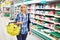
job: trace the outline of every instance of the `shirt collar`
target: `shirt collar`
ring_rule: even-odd
[[[26,17],[27,15],[29,13],[26,13]],[[23,15],[21,11],[20,13]]]

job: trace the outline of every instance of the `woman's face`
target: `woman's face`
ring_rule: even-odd
[[[25,6],[27,5],[23,5],[22,4],[21,9],[22,12],[26,12],[27,7]]]

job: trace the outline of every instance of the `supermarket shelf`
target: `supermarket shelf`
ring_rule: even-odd
[[[43,21],[45,19],[38,19]]]
[[[43,15],[52,16],[58,18],[60,18],[60,16],[53,15],[45,14],[36,14],[32,13],[30,14],[39,15]]]
[[[45,27],[53,30],[59,33],[60,33],[60,31],[55,29],[54,28],[54,27],[51,28],[44,26]],[[35,24],[43,26],[42,24],[35,23]]]
[[[56,23],[54,21],[50,21],[42,19],[32,18],[30,19],[35,19],[44,21],[52,23]]]
[[[54,18],[54,15],[47,14],[43,14],[49,16],[53,16]]]
[[[60,16],[55,16],[56,18],[60,18]]]
[[[35,22],[32,22],[32,23],[43,26],[42,24],[39,24]]]
[[[36,10],[53,10],[60,11],[60,9],[52,8],[36,8]],[[27,9],[31,9],[33,8],[29,8]]]
[[[56,40],[54,38],[48,35],[43,32],[41,32],[36,29],[30,28],[40,33],[41,34],[42,34],[49,38],[53,40]]]
[[[60,25],[60,23],[53,23],[56,24]]]
[[[44,21],[52,23],[54,23],[54,21],[44,20]]]
[[[52,27],[50,28],[41,24],[34,22],[32,22],[32,23],[43,26],[50,29],[54,30],[54,28]]]
[[[37,13],[34,15],[45,15],[43,14],[37,14]]]
[[[51,16],[56,17],[54,15],[46,14],[38,14],[36,12],[35,15],[42,15],[47,16]],[[34,14],[34,13],[30,13],[33,14]]]
[[[46,14],[37,14],[37,13],[34,15],[42,15],[46,16],[44,15],[49,16],[53,16],[54,18],[54,15]],[[33,14],[33,13],[32,12],[32,14]]]
[[[55,31],[59,33],[60,33],[60,31],[55,29],[52,29]]]
[[[51,27],[43,26],[45,27],[53,30],[55,28]]]
[[[36,10],[56,10],[53,8],[36,8]]]
[[[53,15],[45,14],[36,14],[32,13],[30,14],[39,15],[43,15],[52,16],[58,18],[60,18],[60,16]]]
[[[55,8],[55,10],[60,11],[60,8]]]
[[[36,18],[34,19],[41,20],[43,21],[45,19],[39,19]]]
[[[31,18],[32,19],[43,20],[41,21],[45,20],[43,19]]]
[[[60,8],[37,8],[35,9],[46,10],[55,10],[60,11]]]
[[[39,13],[40,14],[34,13],[36,14],[32,13],[30,14],[39,15],[43,15],[45,14],[41,14]]]

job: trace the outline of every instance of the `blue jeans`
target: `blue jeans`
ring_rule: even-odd
[[[27,36],[27,34],[21,34],[21,33],[17,36],[17,40],[26,40]]]

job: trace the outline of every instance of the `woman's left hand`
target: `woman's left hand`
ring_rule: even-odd
[[[27,32],[30,34],[28,35],[31,35],[31,31]]]

